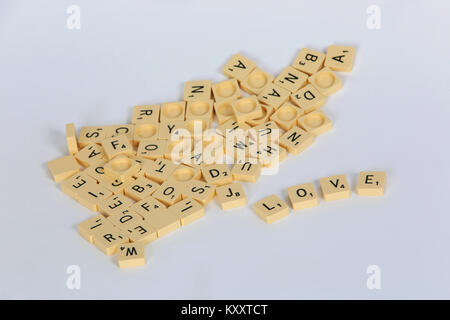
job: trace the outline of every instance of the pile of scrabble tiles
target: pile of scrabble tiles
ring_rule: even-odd
[[[131,124],[81,127],[77,138],[75,124],[66,124],[66,133],[69,155],[49,162],[48,167],[55,181],[61,183],[61,190],[79,203],[97,214],[78,225],[79,234],[107,255],[117,255],[118,265],[122,268],[145,264],[145,245],[204,216],[206,206],[215,196],[223,210],[244,206],[247,202],[242,182],[256,182],[264,168],[276,165],[289,154],[297,155],[311,145],[316,137],[332,128],[332,121],[321,109],[327,98],[342,87],[342,82],[335,72],[351,72],[354,56],[354,47],[332,45],[328,47],[326,54],[305,48],[301,50],[294,62],[275,77],[262,70],[254,62],[237,53],[221,69],[228,79],[214,84],[209,81],[189,81],[185,83],[184,101],[138,106],[133,109]],[[286,215],[286,205],[275,195],[254,204],[254,211],[265,221],[270,223]],[[317,198],[313,185],[307,184],[293,187],[288,191],[294,210],[313,206]],[[336,188],[345,182],[345,177],[337,177]],[[332,199],[334,190],[321,189]],[[366,179],[381,181],[383,176],[370,177]],[[225,158],[233,161],[231,170]]]

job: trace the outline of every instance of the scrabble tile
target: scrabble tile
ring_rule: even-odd
[[[315,73],[321,69],[323,65],[325,58],[325,54],[306,48],[302,48],[292,65],[294,68],[309,75]]]
[[[257,67],[244,78],[240,81],[240,85],[241,89],[251,95],[258,95],[262,92],[263,88],[272,82],[274,78],[269,74],[261,69]]]
[[[290,66],[288,66],[274,79],[273,83],[293,93],[297,91],[304,86],[307,82],[308,74],[301,72]]]
[[[144,165],[144,173],[146,177],[156,182],[161,183],[168,179],[171,175],[178,165],[167,159],[158,159],[153,162]]]
[[[203,119],[209,122],[213,120],[213,109],[214,102],[210,99],[211,100],[197,101],[191,101],[187,102],[186,109],[186,120],[201,119]]]
[[[166,121],[160,123],[159,125],[158,134],[158,139],[163,140],[173,140],[172,138],[172,134],[177,135],[176,137],[181,137],[183,132],[181,131],[180,133],[180,129],[185,129],[186,124],[184,120],[164,120]]]
[[[146,264],[145,252],[145,248],[143,244],[137,243],[127,243],[119,246],[117,253],[117,259],[119,268],[128,268],[142,266]]]
[[[320,184],[323,196],[326,201],[331,201],[348,198],[350,197],[350,189],[345,175],[341,174],[343,175],[338,175],[326,177],[320,179]]]
[[[72,176],[80,171],[80,166],[72,155],[52,160],[47,163],[50,172],[55,182],[59,182]]]
[[[214,84],[213,83],[212,89],[213,95],[216,102],[219,102],[225,100],[232,100],[237,99],[242,97],[242,96],[237,79],[229,79],[231,80],[227,80]]]
[[[256,126],[260,125],[268,121],[269,121],[270,116],[272,115],[275,110],[275,108],[271,106],[261,104],[262,114],[260,117],[257,117],[253,119],[247,120],[246,123],[253,127]]]
[[[135,201],[139,201],[144,199],[148,197],[154,193],[160,186],[160,184],[149,179],[143,176],[141,176],[128,185],[124,190],[124,194]]]
[[[127,224],[123,231],[133,243],[140,243],[145,245],[157,239],[157,231],[149,223],[145,221],[134,221],[133,223]]]
[[[170,159],[176,164],[184,163],[185,160],[189,159],[190,156],[194,154],[194,152],[201,151],[198,145],[201,141],[190,138],[185,138],[178,140],[180,141],[175,141],[171,142],[172,146],[171,151],[172,153],[170,157],[165,158]]]
[[[168,145],[168,149],[166,153],[164,154],[164,158],[170,160],[176,164],[181,163],[186,159],[189,158],[192,152],[193,148],[194,140],[189,138],[190,139],[184,139],[184,138],[177,141],[170,141]]]
[[[289,103],[285,103],[279,108],[278,108],[270,118],[270,120],[274,121],[278,126],[284,130],[288,131],[297,124],[297,118],[305,112],[303,110]]]
[[[212,133],[217,137],[212,140],[202,141],[202,149],[197,152],[195,147],[193,154],[191,158],[191,162],[185,164],[192,166],[206,165],[218,163],[222,162],[224,157],[224,138],[216,133]],[[201,160],[199,157],[201,154]]]
[[[200,179],[202,174],[200,168],[196,167],[192,167],[182,164],[180,164],[173,172],[170,178],[178,182],[180,182],[184,184],[195,179],[196,180]]]
[[[82,172],[82,174],[84,174],[90,177],[96,181],[98,183],[100,183],[103,178],[105,177],[104,170],[104,165],[106,162],[106,160],[103,160],[97,164],[84,169]]]
[[[290,96],[290,101],[295,105],[299,107],[305,111],[305,113],[308,113],[318,109],[324,105],[326,101],[326,97],[321,94],[315,87],[310,84],[308,84],[302,88],[298,91]]]
[[[119,246],[123,244],[128,243],[130,239],[128,238],[126,234],[119,229],[111,225],[103,228],[97,231],[93,236],[94,245],[100,250],[107,255],[110,256],[116,253]]]
[[[258,147],[258,157],[257,157],[259,161],[263,167],[271,167],[279,165],[287,156],[287,152],[286,149],[273,142],[270,142],[265,144],[260,144]]]
[[[96,215],[78,224],[77,227],[78,232],[84,239],[88,241],[92,244],[94,243],[94,235],[102,229],[106,227],[113,227],[110,221],[107,220],[103,215],[99,214]]]
[[[221,124],[225,123],[227,121],[231,120],[235,120],[232,105],[233,99],[229,100],[224,100],[219,102],[215,102],[214,105],[214,112],[216,116],[218,123]]]
[[[128,180],[134,176],[140,169],[140,165],[134,160],[127,157],[123,155],[120,155],[107,162],[104,166],[104,171],[106,175],[113,179],[116,179],[120,181],[124,182]]]
[[[261,103],[272,106],[276,109],[278,108],[287,101],[288,101],[291,93],[287,90],[273,83],[269,83],[262,89],[257,98]]]
[[[135,174],[134,173],[133,178],[137,178],[143,176],[144,176],[144,174],[143,167],[146,163],[151,162],[154,160],[144,158],[139,156],[136,156],[132,155],[134,156],[129,156],[129,158],[135,160],[140,166],[140,167],[139,171]]]
[[[149,243],[157,238],[157,233],[155,229],[138,214],[129,209],[125,212],[113,215],[107,218],[111,223],[120,230],[134,243],[141,243],[145,245]]]
[[[75,125],[72,123],[68,123],[70,124],[66,124],[65,128],[66,140],[68,148],[68,152],[73,155],[74,153],[75,155],[78,151],[78,145],[76,136],[76,132]]]
[[[327,97],[331,95],[336,92],[342,88],[342,80],[332,71],[328,68],[324,68],[316,73],[312,75],[308,78],[308,82],[314,86],[321,94]]]
[[[209,165],[206,165],[201,168],[202,174],[206,182],[214,185],[219,186],[228,184],[232,182],[232,175],[229,168],[226,164],[213,164]]]
[[[177,124],[178,127],[175,127],[168,136],[169,149],[173,146],[181,142],[186,143],[193,143],[193,141],[191,133],[187,130],[186,125],[186,121],[184,121],[182,125]]]
[[[133,108],[132,117],[132,124],[152,123],[156,123],[159,122],[160,112],[160,107],[159,103],[154,105],[146,105],[136,106]]]
[[[135,203],[134,202],[134,201],[121,194],[117,194],[119,195],[113,195],[101,201],[98,205],[98,209],[100,213],[107,217],[113,215],[114,215],[128,208]]]
[[[84,172],[79,173],[81,174],[76,174],[61,183],[61,190],[66,194],[72,198],[77,200],[78,195],[81,191],[82,190],[86,189],[88,185],[93,184],[97,184],[96,180],[95,180]]]
[[[144,221],[144,218],[139,214],[135,212],[129,207],[128,208],[121,210],[120,210],[114,214],[107,217],[107,220],[111,223],[116,227],[123,231],[127,230],[128,226],[130,225],[134,225],[140,222]]]
[[[257,157],[258,147],[255,141],[252,140],[248,137],[239,137],[235,138],[228,138],[224,147],[226,155],[231,158],[238,162],[243,161],[248,158],[252,158]]]
[[[287,190],[288,194],[293,210],[299,210],[313,207],[318,206],[319,202],[316,189],[312,183],[308,183],[304,184],[301,184],[289,187]]]
[[[249,59],[239,54],[235,54],[225,65],[222,69],[224,75],[230,78],[234,78],[238,80],[242,80],[256,67],[255,63]]]
[[[350,72],[352,69],[354,57],[355,48],[351,46],[346,46],[330,45],[327,49],[326,57],[324,65],[332,70],[336,71],[345,72]]]
[[[199,119],[194,119],[186,120],[186,128],[191,135],[192,139],[198,140],[202,138],[203,132],[209,128],[210,126],[211,121],[208,119],[203,119],[197,118]]]
[[[275,122],[276,121],[269,121],[254,127],[250,130],[248,132],[250,138],[256,142],[260,143],[261,142],[266,142],[271,141],[278,142],[281,135],[282,131]]]
[[[164,156],[168,151],[168,141],[166,140],[144,139],[139,142],[139,143],[137,151],[137,156],[148,159],[153,159],[163,158]]]
[[[182,195],[183,199],[187,198],[191,198],[199,202],[205,206],[213,199],[216,193],[216,186],[212,184],[209,184],[205,182],[197,180],[192,180],[187,183],[185,187],[182,191]]]
[[[164,182],[161,185],[152,196],[166,205],[169,206],[174,204],[182,199],[181,190],[182,192],[182,187],[180,183],[173,180],[168,180]]]
[[[261,173],[261,166],[257,161],[256,163],[253,161],[247,160],[244,162],[238,163],[234,164],[234,165],[231,172],[234,180],[247,182],[251,182],[253,183],[257,181]]]
[[[77,200],[79,203],[90,210],[95,212],[98,211],[98,205],[105,199],[111,196],[112,192],[105,188],[101,185],[97,184],[90,184],[78,193]]]
[[[94,179],[98,182],[100,182],[101,178],[103,178],[104,174],[104,165],[107,161],[106,160],[102,160],[97,164],[89,167],[83,170],[82,172],[87,175]]]
[[[106,155],[102,146],[98,144],[94,143],[90,143],[82,148],[75,156],[79,163],[85,167],[87,167],[95,165],[103,161],[106,157]]]
[[[257,97],[253,95],[251,96],[235,100],[232,103],[232,107],[235,119],[239,123],[254,119],[262,116],[263,112],[259,102],[256,98]]]
[[[176,120],[185,120],[185,109],[186,105],[185,101],[180,101],[176,102],[173,102],[165,103],[161,105],[161,109],[160,122],[164,122]]]
[[[296,155],[303,151],[308,147],[314,142],[314,136],[312,133],[304,131],[304,130],[296,126],[284,133],[281,137],[279,142],[282,147],[286,148],[289,153]]]
[[[168,208],[169,211],[176,214],[180,220],[181,226],[185,226],[197,220],[205,215],[204,207],[198,202],[191,198],[186,198],[173,205]]]
[[[132,177],[124,181],[121,181],[117,179],[111,178],[105,174],[101,175],[98,175],[98,180],[100,185],[105,188],[112,192],[114,194],[124,194],[124,189],[130,184],[134,181],[134,178]]]
[[[225,137],[231,134],[247,136],[248,130],[252,128],[247,124],[243,122],[239,123],[235,120],[234,119],[230,119],[217,127],[217,133]]]
[[[154,228],[157,232],[158,239],[176,230],[181,227],[181,224],[179,216],[176,213],[164,208],[163,209],[144,214],[144,220]]]
[[[91,143],[96,143],[100,144],[102,140],[106,138],[107,131],[107,127],[103,126],[97,126],[99,127],[91,126],[85,126],[80,129],[78,141],[79,146],[82,148],[86,146]]]
[[[216,188],[216,191],[219,204],[223,210],[227,210],[243,206],[247,204],[246,196],[241,184],[238,182],[229,184],[223,185]]]
[[[150,139],[157,139],[159,136],[158,132],[159,130],[160,124],[158,123],[142,123],[135,126],[134,135],[133,141],[134,145],[138,145],[140,141]]]
[[[192,140],[191,144],[186,144],[186,146],[182,148],[181,144],[177,145],[175,150],[173,150],[171,158],[174,164],[180,165],[181,164],[189,166],[187,167],[199,168],[205,164],[204,159],[204,147],[197,147],[197,144],[204,144],[200,141],[196,141]]]
[[[380,196],[384,195],[385,184],[386,178],[386,172],[382,171],[364,171],[360,172],[359,176],[356,190],[358,195],[363,196]]]
[[[145,219],[147,219],[148,215],[152,215],[154,213],[158,212],[162,212],[166,209],[166,205],[151,196],[148,197],[138,202],[131,206],[130,210],[137,212],[140,215]]]
[[[322,111],[318,110],[307,114],[301,117],[297,120],[300,127],[312,134],[317,136],[332,129],[332,122]]]
[[[271,195],[257,202],[253,205],[253,209],[256,214],[264,221],[269,224],[279,220],[289,215],[290,211],[288,205],[276,195]]]
[[[108,160],[110,160],[119,155],[124,155],[129,156],[134,154],[133,147],[126,135],[118,135],[118,136],[107,138],[103,140],[101,144]]]
[[[135,125],[133,124],[123,124],[121,125],[113,125],[108,127],[107,129],[107,133],[106,138],[116,137],[120,135],[125,135],[130,142],[133,142],[134,136],[134,131]]]
[[[184,92],[184,100],[187,101],[203,101],[211,99],[211,93],[212,85],[211,81],[207,80],[203,80],[205,81],[188,81],[185,83]]]

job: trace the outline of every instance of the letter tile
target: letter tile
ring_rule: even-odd
[[[322,95],[327,97],[333,94],[342,88],[342,80],[333,72],[328,68],[324,68],[316,73],[312,75],[308,78],[308,82],[314,86]]]
[[[59,182],[68,178],[72,176],[80,171],[80,166],[72,155],[52,160],[47,163],[49,170],[55,182]]]
[[[287,101],[288,101],[291,93],[287,90],[272,83],[270,83],[264,87],[259,94],[257,98],[261,103],[271,106],[277,109]]]
[[[228,210],[246,205],[247,201],[246,196],[244,190],[239,182],[229,184],[220,186],[216,188],[216,191],[219,204],[223,210]]]
[[[119,246],[119,250],[117,252],[117,259],[119,268],[128,268],[142,266],[146,264],[145,252],[145,248],[143,244],[139,243],[126,243]]]
[[[160,186],[160,184],[149,179],[143,176],[141,176],[127,186],[124,190],[124,194],[135,201],[139,201],[144,199],[148,197],[154,193]]]
[[[345,72],[350,72],[352,69],[354,57],[355,48],[351,46],[346,46],[330,45],[328,48],[324,65],[332,70],[336,71]]]
[[[259,95],[265,86],[273,82],[274,77],[269,74],[261,69],[257,67],[253,71],[249,73],[249,75],[240,81],[240,85],[241,89],[251,95]]]
[[[66,140],[68,148],[68,152],[73,155],[77,153],[78,153],[78,146],[76,134],[76,129],[74,123],[68,123],[70,124],[66,124],[65,128]]]
[[[108,160],[110,160],[119,155],[123,155],[130,156],[134,154],[133,146],[129,140],[126,135],[122,134],[120,135],[104,139],[101,144]]]
[[[107,127],[105,126],[85,126],[80,129],[78,141],[79,146],[82,148],[86,146],[91,143],[95,143],[100,144],[102,140],[106,138],[107,131]]]
[[[235,54],[225,65],[222,69],[224,75],[230,78],[234,78],[238,80],[242,80],[256,67],[255,63],[249,59],[239,54]]]
[[[136,106],[133,108],[132,119],[132,124],[152,123],[154,124],[159,122],[160,114],[160,107],[159,103],[154,105],[148,105]]]
[[[331,176],[320,179],[320,184],[323,196],[326,201],[333,201],[341,199],[350,198],[350,189],[345,175],[342,174],[340,175]]]
[[[360,172],[359,176],[356,190],[358,195],[363,196],[380,196],[384,195],[385,186],[386,180],[386,172],[382,171],[364,171]]]
[[[98,207],[98,211],[107,217],[113,215],[114,215],[128,208],[134,204],[134,201],[121,194],[117,194],[119,195],[113,195],[99,202]]]
[[[312,183],[307,183],[305,184],[301,184],[294,186],[289,187],[287,190],[288,194],[293,210],[300,210],[313,207],[318,206],[319,202],[316,189]]]
[[[175,120],[180,120],[184,121],[185,119],[185,114],[186,102],[184,101],[180,101],[176,102],[162,103],[161,108],[160,122],[169,122]]]
[[[171,206],[168,209],[170,212],[175,213],[180,220],[181,226],[185,226],[193,221],[197,220],[205,215],[204,207],[198,202],[191,198],[186,198]]]
[[[277,196],[275,195],[271,195],[255,203],[253,207],[254,212],[264,221],[269,224],[279,220],[289,215],[290,211],[288,205]]]
[[[308,113],[318,109],[324,105],[326,101],[326,97],[319,92],[315,87],[308,83],[306,86],[302,88],[298,91],[290,96],[290,101],[297,106],[304,110],[305,113]]]
[[[213,83],[212,89],[214,98],[216,102],[218,102],[226,100],[233,100],[241,98],[242,96],[239,86],[238,81],[235,79],[229,79],[231,80],[227,80],[214,84]]]
[[[296,69],[310,75],[315,73],[321,69],[323,65],[325,58],[325,54],[307,48],[303,48],[299,53],[294,62],[292,66]]]
[[[293,93],[297,91],[304,86],[307,82],[308,74],[301,72],[290,66],[287,66],[275,79],[273,83]]]
[[[205,206],[213,199],[216,193],[216,185],[206,183],[202,181],[196,180],[192,180],[187,183],[185,188],[182,191],[182,195],[183,199],[188,198],[192,198],[200,203]]]
[[[224,164],[212,164],[210,165],[206,165],[201,168],[202,174],[204,178],[208,184],[212,184],[218,186],[228,184],[232,182],[232,175],[228,165]]]
[[[317,110],[302,116],[296,120],[300,127],[312,134],[316,136],[324,133],[332,129],[332,121],[326,116],[324,112]]]
[[[184,100],[187,101],[205,101],[211,99],[211,96],[212,82],[208,80],[203,80],[205,81],[188,81],[185,83],[184,92]]]
[[[304,131],[304,130],[296,126],[295,126],[283,134],[280,139],[280,145],[285,148],[286,148],[289,153],[296,155],[303,151],[308,147],[314,142],[314,136],[312,133]]]
[[[102,146],[98,144],[94,143],[90,143],[84,147],[76,154],[75,153],[75,158],[77,159],[80,164],[87,168],[87,167],[99,164],[100,163],[106,159],[106,155]]]

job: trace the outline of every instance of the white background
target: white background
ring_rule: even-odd
[[[0,1],[0,71],[1,147],[0,298],[255,298],[369,298],[450,298],[449,137],[449,5],[443,1],[170,1],[4,1]],[[334,130],[316,139],[313,146],[299,156],[286,159],[277,176],[264,176],[254,185],[244,184],[250,206],[228,212],[221,211],[216,202],[210,204],[203,219],[149,245],[147,249],[148,264],[141,268],[120,270],[112,257],[107,257],[77,234],[76,225],[93,214],[63,194],[50,177],[46,165],[48,161],[66,154],[64,123],[75,122],[76,126],[117,124],[130,122],[132,106],[139,104],[174,101],[182,98],[183,81],[206,79],[222,81],[221,67],[236,51],[246,55],[274,76],[292,62],[302,46],[324,51],[329,44],[348,44],[357,47],[353,73],[341,74],[345,87],[329,99],[324,110],[334,121]],[[268,226],[252,212],[250,205],[272,192],[286,199],[286,187],[311,181],[317,185],[319,177],[346,173],[353,189],[360,170],[387,170],[387,192],[383,198],[365,198],[352,194],[351,199],[329,203],[322,201],[317,208],[292,214],[278,223]],[[69,290],[66,286],[66,267],[77,264],[81,269],[81,290]],[[81,30],[70,30],[66,28],[67,8],[71,3],[81,7]],[[370,264],[381,267],[381,290],[368,290],[366,269]],[[366,25],[368,5],[377,4],[381,10],[381,30],[370,30]]]

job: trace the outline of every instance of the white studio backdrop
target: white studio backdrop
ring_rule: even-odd
[[[448,131],[449,108],[448,77],[450,70],[447,55],[450,49],[447,33],[450,25],[447,15],[450,5],[444,1],[226,1],[22,1],[0,1],[0,92],[2,149],[0,189],[2,193],[0,298],[58,298],[67,299],[100,298],[298,299],[331,298],[389,299],[394,298],[450,298],[449,216],[448,201],[450,175]],[[66,154],[64,125],[72,121],[78,126],[128,123],[133,105],[175,101],[181,98],[184,81],[199,79],[223,80],[220,68],[234,53],[241,52],[274,76],[290,64],[302,46],[324,51],[329,44],[355,45],[356,59],[352,73],[342,74],[344,88],[330,98],[323,109],[335,123],[333,130],[319,137],[307,151],[282,163],[278,175],[264,176],[254,185],[244,184],[249,206],[229,212],[222,212],[215,201],[210,204],[203,219],[149,245],[147,249],[148,264],[141,268],[120,270],[112,257],[107,257],[77,234],[76,225],[93,214],[62,193],[51,179],[46,166],[47,161]],[[278,223],[268,226],[252,212],[251,205],[265,196],[276,194],[285,199],[287,186],[313,181],[317,187],[320,177],[345,173],[354,189],[357,175],[361,170],[383,170],[387,172],[387,188],[385,197],[364,198],[352,193],[351,199],[330,203],[321,202],[318,208],[292,214]],[[67,285],[70,268],[81,272],[79,289]],[[73,6],[79,9],[79,24],[69,19],[74,11]],[[380,275],[378,289],[371,287],[373,273]]]

